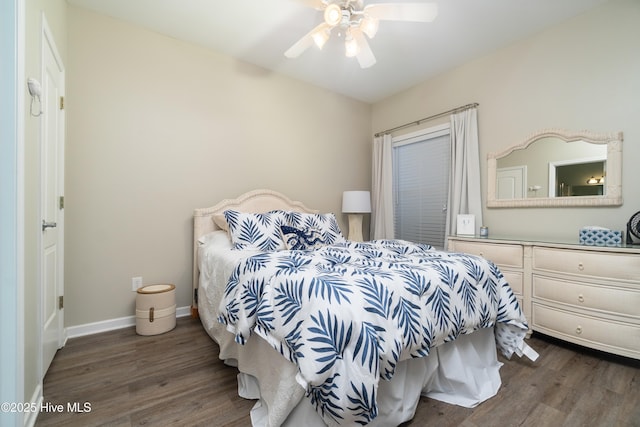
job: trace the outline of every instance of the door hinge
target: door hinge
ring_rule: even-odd
[[[62,310],[64,307],[64,303],[63,298],[64,298],[63,296],[59,296],[58,306],[59,310]]]
[[[60,196],[59,199],[59,208],[60,210],[64,209],[64,196]]]
[[[64,108],[64,96],[60,96],[60,107],[59,105],[60,110],[63,110]]]

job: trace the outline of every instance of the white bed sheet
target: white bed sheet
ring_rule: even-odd
[[[227,363],[237,366],[239,370],[239,395],[248,398],[259,398],[251,413],[252,425],[268,427],[281,426],[325,426],[324,422],[304,395],[304,391],[295,378],[297,367],[284,358],[260,337],[255,336],[243,346],[235,343],[233,334],[217,321],[218,306],[222,298],[227,280],[239,259],[259,252],[231,250],[231,244],[225,231],[216,231],[201,238],[198,252],[200,273],[198,296],[198,307],[201,320],[206,331],[220,346],[219,357]],[[371,426],[391,426],[400,424],[412,418],[421,394],[446,402],[467,407],[473,407],[496,394],[501,384],[499,369],[502,365],[497,359],[495,339],[492,328],[480,330],[434,349],[428,357],[403,361],[399,363],[392,381],[381,381],[378,391],[379,414]]]
[[[198,294],[198,310],[201,321],[206,331],[218,344],[220,348],[219,358],[227,363],[238,367],[240,372],[260,379],[259,389],[263,404],[269,408],[267,422],[262,425],[275,426],[282,425],[290,412],[304,396],[304,391],[295,380],[296,367],[285,359],[261,338],[255,337],[242,346],[236,343],[233,334],[227,331],[225,326],[217,321],[218,306],[222,298],[227,280],[239,259],[259,252],[250,250],[241,251],[231,250],[231,243],[225,231],[216,231],[200,238],[199,258],[200,278]]]

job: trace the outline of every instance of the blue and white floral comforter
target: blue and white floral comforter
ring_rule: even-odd
[[[521,347],[527,328],[526,322],[512,290],[497,267],[485,259],[470,255],[437,251],[429,246],[402,241],[379,240],[366,243],[349,242],[331,245],[312,251],[284,251],[263,253],[249,257],[240,262],[228,282],[220,308],[219,320],[236,336],[236,342],[243,344],[254,333],[265,339],[286,358],[300,367],[296,380],[305,388],[307,396],[328,425],[366,424],[377,416],[376,394],[379,379],[390,379],[398,362],[407,358],[427,356],[431,348],[478,329],[495,326],[497,345],[508,358]]]

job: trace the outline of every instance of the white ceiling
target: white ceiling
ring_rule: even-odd
[[[438,0],[439,14],[433,23],[397,22],[381,21],[377,35],[369,44],[378,61],[372,68],[361,69],[355,58],[345,58],[342,40],[334,33],[322,51],[312,47],[296,59],[286,59],[283,52],[322,20],[322,12],[302,5],[302,1],[285,0],[67,0],[70,4],[86,8],[137,24],[162,34],[209,48],[233,57],[366,102],[375,102],[452,68],[568,19],[608,0]],[[381,2],[420,2],[420,0],[365,0],[365,4]]]

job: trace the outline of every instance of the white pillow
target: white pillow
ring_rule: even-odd
[[[223,247],[228,249],[232,249],[232,244],[229,237],[227,232],[223,230],[216,230],[201,236],[198,240],[199,246],[206,246],[213,245],[219,247]]]

